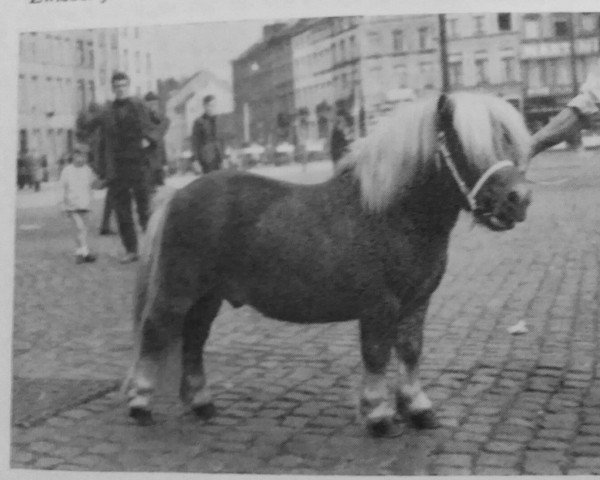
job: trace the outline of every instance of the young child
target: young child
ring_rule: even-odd
[[[65,166],[61,173],[60,182],[63,194],[62,204],[62,208],[72,220],[75,228],[77,249],[75,253],[76,257],[76,263],[93,262],[96,260],[96,256],[90,253],[87,241],[87,215],[89,212],[92,196],[92,187],[95,181],[95,176],[92,170],[87,164],[88,154],[90,149],[86,144],[78,143],[74,145],[72,163]]]

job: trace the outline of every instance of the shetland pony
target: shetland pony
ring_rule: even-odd
[[[446,267],[449,237],[462,208],[472,213],[476,221],[495,231],[506,230],[523,220],[531,197],[522,174],[531,139],[519,114],[506,102],[493,96],[457,93],[406,105],[364,139],[357,141],[329,181],[314,185],[296,185],[247,173],[220,171],[199,178],[170,196],[151,218],[138,272],[134,314],[136,346],[134,362],[125,386],[129,399],[129,414],[141,424],[152,423],[150,400],[165,351],[182,339],[182,373],[179,398],[203,419],[215,414],[203,367],[203,349],[212,323],[224,299],[235,307],[250,305],[268,317],[295,323],[337,322],[358,319],[364,372],[359,391],[359,409],[372,435],[388,435],[394,431],[394,417],[400,409],[417,428],[435,427],[432,405],[419,383],[419,360],[423,338],[423,324],[431,295],[440,283]],[[393,350],[404,367],[391,387],[386,384],[385,372]]]

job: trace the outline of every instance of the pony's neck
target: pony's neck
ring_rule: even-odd
[[[461,206],[461,197],[457,187],[449,177],[449,173],[445,168],[443,172],[437,172],[428,178],[422,180],[396,201],[394,205],[389,209],[389,213],[394,221],[408,218],[416,229],[426,234],[449,234],[457,221]]]

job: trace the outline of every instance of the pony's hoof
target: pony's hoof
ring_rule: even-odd
[[[129,409],[129,416],[134,419],[139,426],[150,426],[155,424],[154,420],[150,411],[146,409],[138,407],[133,407]]]
[[[367,423],[367,430],[369,434],[373,437],[378,438],[392,438],[400,436],[402,432],[401,428],[390,419],[385,419],[374,422]]]
[[[216,408],[213,403],[208,403],[193,407],[192,410],[197,417],[203,420],[208,420],[216,415]]]
[[[413,412],[409,414],[409,418],[412,425],[416,428],[421,430],[428,429],[434,429],[440,427],[436,419],[435,415],[432,410],[428,409],[417,412]]]

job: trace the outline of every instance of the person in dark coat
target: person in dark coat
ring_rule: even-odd
[[[159,97],[152,92],[148,92],[144,98],[145,103],[148,108],[151,121],[155,124],[156,131],[159,138],[156,144],[152,145],[145,151],[150,168],[151,174],[150,180],[152,189],[164,184],[164,170],[167,163],[166,152],[164,137],[170,125],[170,121],[165,115],[161,114],[159,106]]]
[[[93,118],[102,114],[102,108],[97,103],[92,103],[85,114],[81,113],[77,121],[78,125],[77,134],[78,140],[90,146],[89,155],[89,165],[97,165],[101,154],[102,141],[100,128],[88,133],[84,128],[86,119]],[[112,190],[107,186],[104,201],[101,223],[99,229],[99,235],[111,235],[115,233],[111,228],[111,219],[114,208],[112,198]]]
[[[338,112],[332,133],[330,143],[330,152],[332,160],[335,166],[348,150],[350,143],[347,136],[348,122],[344,112]]]
[[[135,202],[141,228],[145,230],[149,215],[149,169],[144,151],[148,147],[157,143],[160,137],[142,100],[128,96],[129,78],[124,72],[115,72],[111,78],[112,89],[115,95],[115,100],[108,103],[99,113],[84,121],[84,128],[88,134],[100,130],[100,143],[99,154],[94,166],[97,176],[108,185],[110,197],[117,215],[120,237],[127,253],[121,258],[121,263],[129,263],[138,260],[138,244],[131,203],[132,195]]]
[[[194,159],[199,165],[203,173],[208,173],[221,168],[222,160],[221,148],[218,140],[215,110],[215,97],[212,95],[208,95],[203,98],[204,114],[197,119],[193,124],[192,137],[192,145],[194,153]]]

